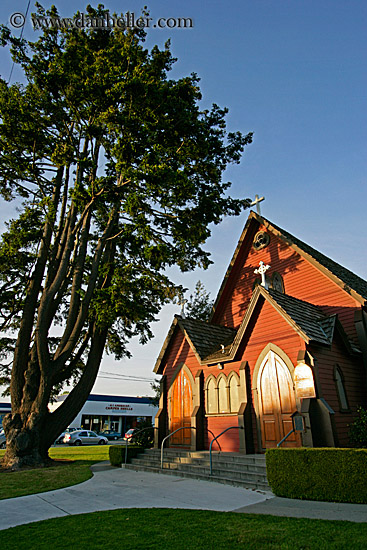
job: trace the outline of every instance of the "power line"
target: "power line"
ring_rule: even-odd
[[[28,4],[26,10],[24,25],[22,27],[20,36],[20,40],[22,39],[25,25],[29,9],[31,0],[28,0]],[[15,62],[16,61],[13,61],[9,78],[8,83],[9,85],[11,80],[14,68]]]
[[[130,375],[108,372],[104,371],[100,371],[98,375],[99,378],[101,378],[119,380],[142,382],[148,382],[150,383],[155,381],[154,378],[150,378],[134,375]]]
[[[130,377],[135,378],[139,378],[147,380],[153,380],[153,378],[151,377],[145,377],[137,375],[131,375],[119,373],[112,372],[100,370],[100,374],[106,374],[115,376],[120,377],[128,378]]]
[[[105,376],[101,375],[103,376],[98,376],[98,378],[103,379],[113,380],[117,380],[127,382],[139,382],[148,383],[148,381],[147,380],[135,379],[131,378],[127,379],[113,377],[107,376]],[[149,383],[151,383],[150,381]]]

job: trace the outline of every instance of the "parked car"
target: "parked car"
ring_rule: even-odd
[[[99,435],[101,435],[105,437],[109,440],[117,440],[121,438],[122,438],[122,434],[119,432],[107,429],[108,430],[106,430],[99,432]]]
[[[131,442],[133,442],[133,436],[135,431],[136,433],[137,429],[129,429],[125,434],[124,440],[126,441],[127,440]]]
[[[81,430],[81,428],[72,428],[68,427],[70,428],[66,428],[66,430],[60,434],[60,436],[55,440],[54,444],[60,444],[64,443],[64,438],[67,433],[69,433],[73,432],[77,430]]]
[[[0,434],[0,449],[5,449],[6,447],[6,437],[3,429],[2,431],[1,429]]]
[[[64,436],[63,442],[72,445],[80,446],[81,445],[95,445],[99,444],[100,445],[108,443],[108,439],[104,436],[98,435],[94,432],[86,430],[80,430],[68,433]]]

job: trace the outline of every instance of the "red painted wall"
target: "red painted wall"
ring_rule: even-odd
[[[353,298],[325,275],[277,237],[268,231],[270,238],[270,244],[259,252],[252,248],[253,235],[259,230],[267,231],[265,227],[259,226],[257,222],[253,221],[254,227],[248,234],[248,238],[243,244],[237,258],[226,286],[218,303],[212,322],[236,328],[241,324],[252,295],[255,280],[260,278],[254,272],[261,260],[266,264],[272,266],[267,273],[271,276],[276,270],[284,279],[285,293],[319,306],[326,312],[330,314],[337,313],[340,321],[349,336],[357,341],[354,323],[354,312],[361,307]]]
[[[335,412],[334,418],[336,433],[338,440],[336,443],[340,446],[349,446],[350,444],[348,433],[349,429],[348,424],[352,423],[356,415],[357,405],[366,406],[365,377],[362,359],[360,356],[351,357],[347,352],[338,334],[336,337],[330,349],[321,347],[321,346],[310,348],[310,352],[316,357],[316,363],[319,375],[319,381],[320,397],[324,397],[327,402]],[[338,365],[344,376],[345,384],[345,389],[350,408],[349,412],[341,411],[336,384],[334,377],[335,365]]]

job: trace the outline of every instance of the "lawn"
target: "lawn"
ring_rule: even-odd
[[[90,468],[92,464],[108,459],[108,455],[109,445],[101,446],[75,447],[52,447],[49,452],[50,457],[56,460],[61,461],[50,467],[26,470],[19,472],[0,472],[0,499],[3,499],[33,494],[62,488],[74,485],[90,479],[92,475]],[[4,455],[5,451],[0,451],[0,458]],[[73,461],[69,463],[66,461]]]
[[[79,550],[99,549],[105,546],[108,550],[171,549],[179,550],[238,549],[318,549],[367,549],[367,524],[277,517],[191,510],[143,509],[125,509],[53,519],[8,529],[0,532],[0,547],[21,550],[28,550],[33,547],[41,550],[50,548],[63,550],[77,545]]]

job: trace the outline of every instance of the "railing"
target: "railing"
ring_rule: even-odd
[[[209,449],[210,470],[210,476],[212,476],[212,446],[214,442],[215,441],[222,435],[226,432],[232,429],[244,429],[244,427],[242,426],[231,426],[233,427],[229,427],[223,431],[211,441]]]
[[[135,431],[132,437],[133,437],[134,439],[137,434],[147,430],[151,430],[158,429],[158,428],[154,426],[150,426],[150,427],[145,428]],[[128,444],[130,440],[129,439],[125,439],[125,466],[127,462],[127,452]]]
[[[295,432],[295,428],[294,428],[286,434],[277,444],[277,447],[281,447],[280,446],[293,432]]]
[[[166,440],[167,440],[173,435],[179,431],[185,429],[196,429],[196,427],[180,427],[173,432],[169,434],[162,440],[161,447],[161,469],[163,469],[163,460],[164,444]]]
[[[196,429],[196,427],[181,427],[171,433],[163,439],[161,446],[161,469],[163,469],[163,450],[165,441],[168,439],[177,432],[183,429]],[[210,432],[214,437],[214,433],[210,430],[207,431]],[[218,442],[218,444],[220,448],[220,444]]]

